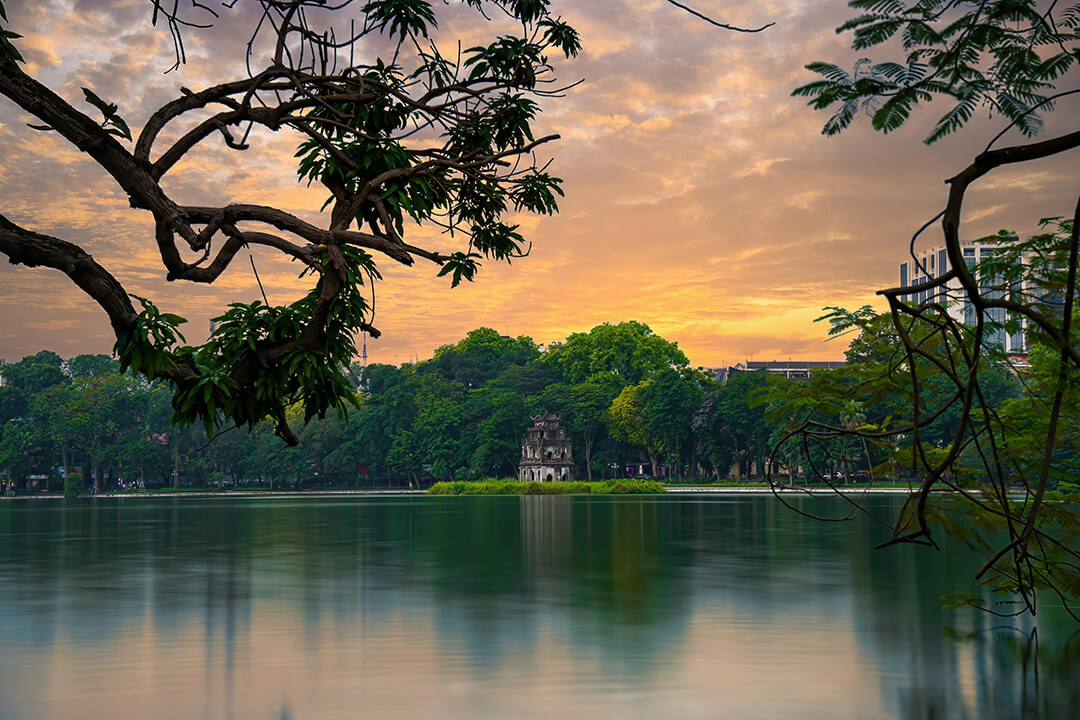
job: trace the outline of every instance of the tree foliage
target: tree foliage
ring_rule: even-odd
[[[646,378],[666,368],[680,368],[688,366],[688,359],[676,345],[654,334],[647,325],[634,321],[625,321],[614,325],[606,323],[595,327],[587,333],[572,333],[564,342],[553,344],[545,355],[545,360],[572,382],[579,383],[591,379],[613,378],[623,385],[640,383]]]
[[[150,115],[142,128],[129,128],[115,102],[84,87],[84,98],[101,118],[92,118],[25,72],[16,39],[0,5],[0,93],[63,139],[84,151],[120,185],[134,207],[150,212],[157,230],[149,241],[159,250],[167,280],[213,283],[227,270],[241,248],[260,245],[299,262],[311,284],[301,299],[282,305],[234,303],[215,319],[216,329],[204,345],[188,345],[179,329],[185,319],[128,294],[114,276],[71,242],[39,234],[0,216],[0,249],[14,263],[62,270],[109,315],[122,368],[174,385],[174,420],[182,426],[201,422],[208,433],[269,418],[286,443],[297,443],[286,409],[299,404],[303,421],[348,410],[353,396],[347,374],[359,332],[377,336],[370,296],[379,275],[377,257],[411,265],[418,259],[432,263],[453,287],[476,276],[483,262],[509,262],[529,250],[516,220],[522,214],[552,215],[562,194],[561,182],[533,152],[556,137],[534,131],[542,98],[560,93],[553,58],[576,56],[581,44],[574,28],[550,12],[548,0],[463,0],[490,35],[459,51],[446,52],[437,29],[443,6],[429,0],[377,0],[326,7],[322,0],[247,0],[216,9],[199,2],[165,3],[149,0],[154,22],[170,30],[177,52],[177,68],[185,61],[184,34],[211,24],[219,12],[256,10],[257,25],[248,45],[252,59],[271,47],[265,67],[250,67],[239,78],[194,91],[185,89]],[[217,207],[184,206],[171,196],[163,183],[177,163],[197,148],[216,155],[248,150],[252,127],[292,132],[297,139],[297,170],[300,181],[326,189],[328,211],[322,226],[252,198],[227,198]],[[423,247],[409,240],[417,227],[443,228],[453,240],[446,248]]]
[[[432,359],[432,367],[441,374],[453,378],[468,388],[477,387],[493,379],[508,367],[526,365],[540,357],[540,350],[529,337],[510,338],[501,336],[492,328],[479,328],[470,332],[458,343],[437,348]]]
[[[1042,4],[1031,0],[853,0],[848,4],[860,13],[839,27],[838,32],[853,32],[852,47],[860,52],[896,40],[903,51],[903,60],[874,61],[861,57],[850,71],[828,62],[814,62],[805,67],[823,78],[795,89],[796,96],[808,97],[814,109],[835,108],[822,132],[832,136],[846,129],[862,110],[869,114],[874,128],[887,133],[903,125],[917,106],[940,98],[951,105],[937,121],[925,141],[930,144],[961,128],[980,107],[1003,117],[1029,138],[1042,128],[1041,113],[1053,110],[1055,101],[1066,93],[1055,91],[1060,80],[1073,70],[1078,58],[1075,45],[1080,38],[1080,5],[1065,3]]]
[[[14,397],[0,427],[0,476],[15,478],[21,490],[27,489],[24,479],[29,473],[55,475],[84,466],[89,488],[110,489],[134,473],[149,485],[260,483],[274,487],[344,483],[385,484],[406,479],[414,485],[436,478],[461,480],[514,476],[521,456],[521,440],[533,416],[546,410],[559,414],[575,442],[580,477],[591,477],[613,462],[618,466],[638,465],[646,448],[612,439],[603,420],[622,382],[612,373],[575,385],[557,371],[529,337],[505,338],[489,328],[478,328],[456,343],[439,348],[431,359],[399,366],[377,364],[349,371],[356,388],[351,401],[358,409],[345,419],[332,415],[302,425],[303,403],[286,407],[286,421],[299,427],[300,446],[282,448],[269,421],[222,434],[209,443],[194,428],[177,432],[168,427],[171,394],[163,383],[138,381],[119,373],[118,363],[105,356],[81,356],[65,360],[51,353],[40,353],[2,368],[4,379],[15,378],[41,390],[15,398],[11,382],[0,383],[0,399]],[[692,473],[694,448],[687,431],[704,376],[666,369],[654,376],[664,391],[648,401],[649,420],[666,443],[658,458]]]
[[[1079,250],[1080,201],[1069,219],[1024,241],[1006,230],[990,240],[1001,245],[995,259],[969,267],[961,248],[961,218],[967,190],[1002,167],[1034,163],[1080,147],[1080,129],[1048,139],[994,148],[1013,129],[1028,138],[1042,130],[1042,115],[1072,94],[1080,52],[1080,4],[1024,0],[852,0],[858,14],[837,30],[854,32],[852,47],[862,51],[896,42],[902,61],[860,59],[850,73],[826,61],[806,66],[823,78],[794,90],[816,109],[834,109],[822,132],[833,136],[849,126],[862,108],[869,112],[874,128],[887,133],[905,124],[919,104],[938,97],[951,102],[926,139],[931,143],[963,127],[979,107],[1002,119],[1004,127],[970,163],[949,179],[945,208],[915,233],[911,241],[912,255],[922,233],[939,220],[949,265],[913,287],[882,290],[891,307],[888,322],[865,311],[834,311],[829,318],[838,333],[856,329],[865,337],[859,361],[880,360],[876,370],[864,363],[845,393],[834,393],[832,402],[852,402],[870,418],[870,408],[897,394],[909,402],[906,412],[881,416],[858,427],[835,426],[807,417],[781,438],[820,441],[849,434],[892,447],[892,455],[920,479],[905,509],[894,521],[892,542],[935,544],[934,524],[986,554],[976,576],[996,589],[999,602],[1016,603],[1019,612],[1035,612],[1040,592],[1056,594],[1066,606],[1080,596],[1080,552],[1074,543],[1080,519],[1075,505],[1052,495],[1054,484],[1070,444],[1068,413],[1080,370],[1080,350],[1074,321]],[[1036,371],[1018,373],[1030,390],[1016,400],[999,405],[1003,364],[1009,362],[995,336],[1002,332],[1027,334]],[[932,493],[944,487],[962,494],[961,509],[943,510]],[[951,315],[948,307],[962,302],[966,310],[963,323]],[[877,341],[891,333],[897,341],[890,348]],[[982,602],[988,610],[1003,612],[992,600]],[[911,303],[914,292],[926,300]]]
[[[939,304],[932,314],[902,303],[897,313],[875,314],[864,308],[853,313],[833,307],[827,316],[834,334],[856,331],[843,369],[816,375],[806,384],[770,393],[778,408],[773,417],[789,417],[785,430],[772,436],[776,457],[798,456],[820,478],[832,470],[864,469],[873,477],[907,477],[913,493],[894,522],[892,542],[936,543],[934,528],[987,556],[977,576],[996,593],[995,601],[982,597],[978,605],[997,613],[1034,610],[1039,592],[1047,591],[1071,600],[1077,572],[1074,550],[1079,525],[1075,500],[1060,491],[1070,491],[1079,464],[1070,411],[1080,400],[1074,373],[1070,370],[1062,394],[1058,396],[1061,353],[1049,338],[1032,328],[1030,335],[1032,368],[1016,368],[998,345],[983,345],[982,334],[1015,322],[1000,319],[971,327],[958,322]],[[981,277],[999,277],[1010,250],[971,270]],[[1031,548],[1019,551],[1030,520]],[[1038,272],[1036,261],[1015,270],[1027,274]],[[1046,236],[1040,242],[1060,245],[1061,237]],[[953,491],[957,498],[933,493],[940,488]],[[1031,240],[1017,244],[1032,252]]]

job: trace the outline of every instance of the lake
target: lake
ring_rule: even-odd
[[[865,518],[849,523],[820,523],[785,509],[771,496],[710,495],[647,497],[454,497],[138,498],[0,503],[0,719],[249,718],[263,720],[325,720],[335,718],[858,718],[964,718],[995,719],[1080,717],[1080,687],[1068,670],[1080,666],[1080,640],[1060,610],[1044,609],[1036,621],[1003,620],[970,610],[942,611],[941,593],[972,591],[973,558],[955,547],[871,549],[887,532]],[[804,511],[840,513],[844,508],[836,498],[797,500]],[[898,497],[873,498],[872,507],[886,514],[900,503]]]

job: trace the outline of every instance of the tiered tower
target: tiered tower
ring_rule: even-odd
[[[559,427],[559,417],[546,412],[532,418],[534,425],[528,431],[522,442],[522,453],[518,475],[520,481],[528,482],[569,481],[573,479],[574,462],[572,456],[571,441],[564,428]]]

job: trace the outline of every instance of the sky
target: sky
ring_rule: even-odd
[[[545,100],[537,131],[562,135],[548,150],[566,193],[558,216],[520,219],[532,252],[509,266],[486,263],[475,282],[452,289],[429,263],[406,268],[386,259],[376,291],[376,325],[384,335],[368,342],[369,362],[406,363],[483,325],[548,344],[604,322],[638,320],[681,347],[695,366],[716,367],[746,360],[842,359],[845,339],[828,340],[826,324],[813,322],[826,306],[884,306],[875,291],[895,284],[913,232],[945,206],[945,179],[962,169],[1001,127],[999,119],[981,115],[960,133],[928,147],[922,141],[943,109],[931,103],[899,131],[882,136],[864,120],[837,138],[820,134],[828,115],[810,109],[790,91],[816,77],[803,68],[814,59],[851,65],[850,37],[833,30],[855,12],[838,0],[697,0],[693,7],[720,20],[750,26],[774,21],[774,27],[753,35],[721,31],[660,0],[554,0],[553,8],[580,31],[584,50],[576,60],[558,63],[561,80],[584,80],[563,98]],[[26,127],[33,119],[0,96],[0,212],[22,226],[80,244],[129,289],[190,320],[184,328],[190,342],[204,341],[209,323],[230,302],[251,302],[260,296],[250,265],[242,255],[213,286],[165,282],[148,213],[131,209],[115,181],[61,138]],[[173,47],[167,32],[151,27],[149,0],[4,0],[29,72],[89,114],[80,88],[88,87],[118,106],[133,130],[183,86],[195,89],[239,75],[251,17],[240,4],[211,30],[187,34],[188,63],[172,73]],[[59,272],[4,264],[0,264],[0,357],[11,361],[45,348],[67,355],[110,351],[114,339],[104,313]],[[265,133],[241,154],[213,142],[193,153],[168,176],[165,189],[185,203],[255,202],[275,205],[317,222],[324,193],[296,183],[295,136]],[[1034,166],[1003,171],[982,180],[968,195],[962,239],[974,239],[1004,228],[1030,234],[1040,218],[1071,213],[1078,179],[1075,158],[1065,156]],[[304,290],[295,266],[258,250],[253,255],[271,303],[291,302]],[[443,34],[471,39],[489,31],[473,13],[448,5]],[[1063,105],[1045,131],[1049,137],[1071,109]],[[924,248],[940,244],[940,231],[931,231],[918,245]]]

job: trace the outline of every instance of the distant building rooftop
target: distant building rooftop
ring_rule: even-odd
[[[745,363],[747,371],[752,371],[764,369],[774,372],[782,372],[786,370],[805,369],[830,369],[843,367],[846,361],[797,361],[789,360],[787,361],[749,361]]]
[[[807,379],[813,371],[839,368],[844,367],[845,361],[822,361],[789,360],[785,361],[744,361],[728,367],[712,368],[702,368],[705,372],[709,373],[722,382],[726,382],[733,374],[740,372],[753,372],[762,370],[791,379]]]

